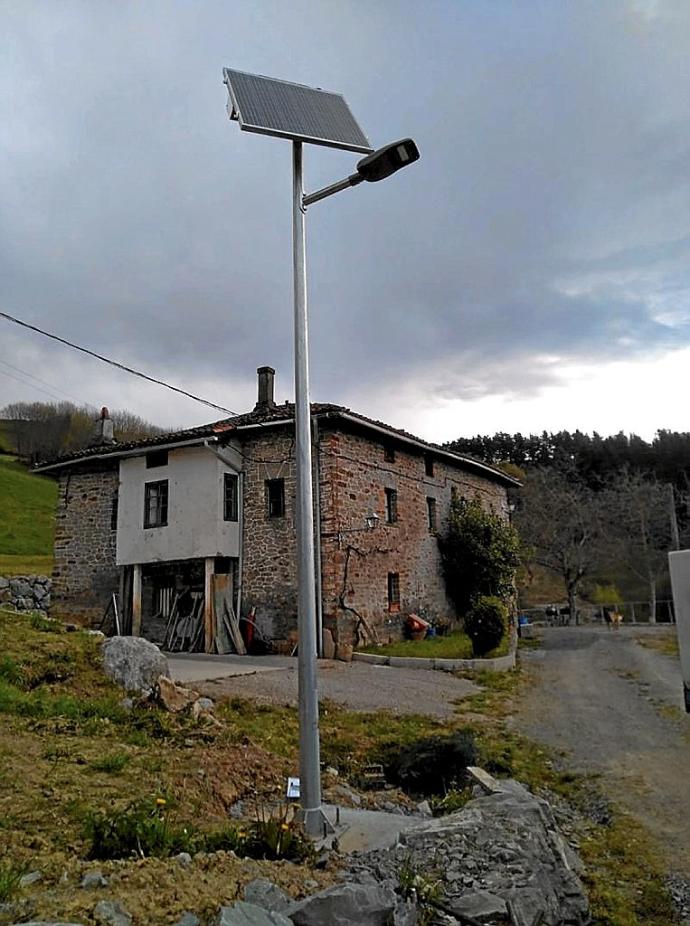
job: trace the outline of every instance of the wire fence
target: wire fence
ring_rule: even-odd
[[[595,623],[604,624],[608,623],[607,615],[615,611],[623,615],[623,624],[675,624],[675,613],[672,599],[661,599],[656,601],[655,620],[650,620],[652,607],[650,601],[633,601],[596,605],[582,605],[577,608],[577,623]],[[534,608],[521,608],[519,614],[528,618],[532,623],[539,622],[552,626],[563,626],[575,623],[567,606],[557,606],[553,605]]]

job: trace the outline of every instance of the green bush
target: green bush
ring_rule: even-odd
[[[501,600],[494,596],[484,596],[477,601],[466,615],[464,621],[465,631],[472,641],[474,653],[478,656],[483,656],[498,646],[505,635],[507,624],[507,609]]]
[[[506,599],[514,592],[515,572],[519,562],[519,539],[515,530],[498,515],[492,511],[485,511],[478,499],[468,500],[453,494],[448,530],[445,536],[438,538],[447,592],[459,615],[464,615],[481,596],[496,596]]]
[[[165,798],[138,800],[121,810],[114,810],[109,813],[97,812],[88,815],[85,826],[86,835],[90,842],[88,858],[104,860],[138,857],[153,857],[164,858],[177,853],[194,849],[193,834],[190,830],[171,824]]]

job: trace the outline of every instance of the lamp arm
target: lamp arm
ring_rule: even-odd
[[[354,173],[348,177],[323,188],[313,193],[303,195],[302,204],[304,209],[310,205],[341,191],[357,185],[365,179],[358,173]]]

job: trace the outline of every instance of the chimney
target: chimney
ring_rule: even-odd
[[[89,445],[94,446],[115,444],[113,424],[107,407],[102,407],[100,415],[96,421]]]
[[[274,384],[275,370],[268,366],[264,366],[257,369],[258,381],[258,400],[253,411],[266,410],[271,409],[275,407],[274,394]]]

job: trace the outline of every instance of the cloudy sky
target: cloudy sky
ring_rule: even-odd
[[[277,400],[292,398],[291,165],[289,142],[242,133],[226,117],[223,65],[343,92],[375,147],[408,134],[417,140],[422,160],[384,183],[361,186],[308,210],[312,398],[340,403],[438,441],[476,433],[570,428],[651,435],[657,428],[690,429],[686,398],[690,371],[690,4],[685,0],[446,0],[197,0],[42,0],[0,0],[0,309],[237,410],[250,409],[255,399],[255,368],[268,363],[277,369]],[[166,426],[191,425],[217,417],[207,409],[0,321],[0,403],[57,397],[127,408]],[[305,153],[308,190],[352,172],[357,155],[310,146]]]

